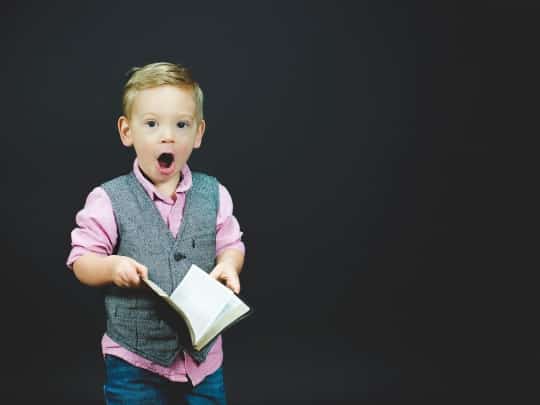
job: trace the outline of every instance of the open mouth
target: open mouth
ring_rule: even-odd
[[[170,167],[174,161],[174,155],[170,153],[161,153],[158,158],[158,162],[160,167],[165,169]]]

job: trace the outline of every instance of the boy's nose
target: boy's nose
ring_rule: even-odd
[[[161,142],[165,143],[168,142],[173,142],[174,140],[174,138],[173,131],[169,129],[164,129],[162,133],[161,140]]]

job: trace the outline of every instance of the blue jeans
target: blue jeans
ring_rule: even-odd
[[[194,387],[190,382],[185,383],[173,382],[159,375],[132,365],[121,359],[110,355],[105,355],[106,382],[104,386],[104,397],[107,405],[127,404],[132,405],[152,404],[159,405],[178,404],[201,405],[213,404],[226,405],[226,400],[222,366],[212,374],[206,377],[201,383]]]

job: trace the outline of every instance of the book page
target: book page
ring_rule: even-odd
[[[224,309],[233,294],[233,292],[212,277],[203,270],[193,264],[181,282],[170,296],[171,300],[178,306],[189,320],[194,333],[195,340],[192,344],[197,345],[199,339],[203,336],[210,325]]]
[[[195,347],[198,350],[203,347],[212,339],[221,332],[224,328],[249,311],[251,309],[235,295],[233,293],[230,297],[229,301],[215,320],[209,327],[199,342]]]

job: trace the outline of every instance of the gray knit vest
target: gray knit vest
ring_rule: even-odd
[[[209,273],[214,266],[216,251],[216,219],[219,203],[218,181],[214,178],[197,172],[192,173],[192,186],[187,193],[182,221],[176,239],[171,233],[148,194],[132,172],[109,181],[102,185],[111,201],[118,230],[118,241],[115,254],[130,257],[147,267],[149,278],[170,295],[184,277],[191,264],[195,264]],[[120,288],[112,284],[105,289],[105,304],[107,323],[106,334],[120,345],[141,356],[164,366],[170,366],[180,351],[185,350],[199,363],[205,359],[215,340],[200,351],[193,349],[186,326],[179,316],[161,300],[146,288]]]

